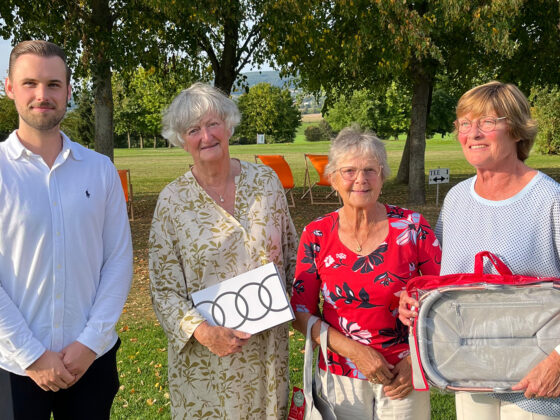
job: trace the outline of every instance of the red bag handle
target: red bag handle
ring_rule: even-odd
[[[494,266],[500,275],[513,275],[513,274],[509,267],[494,254],[488,251],[481,251],[475,255],[475,260],[474,273],[478,275],[482,275],[484,270],[484,257],[488,258]]]

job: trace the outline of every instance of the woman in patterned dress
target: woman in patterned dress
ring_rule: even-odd
[[[293,326],[305,335],[310,314],[319,315],[319,293],[323,296],[322,317],[328,324],[329,369],[334,378],[336,401],[332,401],[338,419],[374,418],[379,419],[428,419],[430,415],[429,393],[412,391],[409,349],[407,341],[407,329],[397,318],[399,295],[409,280],[420,274],[439,274],[440,246],[430,226],[420,213],[395,206],[383,204],[378,201],[384,181],[390,173],[383,143],[371,133],[354,128],[343,129],[331,145],[327,169],[333,187],[344,201],[342,208],[317,219],[306,226],[300,241],[291,304],[297,316]],[[312,339],[318,343],[320,324],[318,320],[312,328]],[[326,380],[325,363],[321,359],[322,379]]]
[[[436,227],[436,233],[443,248],[441,274],[472,273],[474,269],[474,256],[481,251],[491,251],[507,264],[513,273],[527,276],[560,277],[560,185],[545,174],[529,167],[525,163],[536,137],[537,125],[531,117],[530,104],[522,92],[514,85],[493,81],[469,90],[460,98],[456,110],[457,119],[455,123],[456,134],[466,159],[476,170],[476,175],[454,186],[447,194]],[[456,411],[458,420],[548,420],[560,418],[560,342],[558,347],[513,387],[518,393],[489,394],[461,392],[456,394]],[[409,308],[418,308],[418,302],[403,293],[399,310],[402,322],[411,325],[410,318],[418,315]]]
[[[229,158],[229,139],[241,117],[236,105],[219,90],[204,84],[196,83],[176,97],[163,117],[163,135],[173,144],[184,148],[193,158],[194,164],[188,172],[166,186],[159,196],[152,223],[149,260],[152,298],[155,312],[168,338],[169,384],[173,419],[276,419],[286,417],[288,398],[288,324],[282,325],[251,336],[247,333],[208,324],[194,306],[191,297],[192,293],[273,261],[289,291],[295,267],[296,236],[281,183],[271,168]]]

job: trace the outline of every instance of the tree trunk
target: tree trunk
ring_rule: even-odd
[[[238,75],[236,68],[238,64],[237,60],[239,33],[239,28],[241,24],[239,14],[232,12],[230,17],[225,20],[224,25],[224,45],[222,55],[217,66],[213,66],[215,78],[214,86],[222,90],[227,95],[229,95],[232,89],[234,83]],[[237,7],[239,7],[238,1],[236,3]]]
[[[93,41],[93,62],[91,66],[94,91],[95,121],[95,150],[107,156],[113,161],[113,150],[114,146],[113,131],[113,106],[111,76],[111,63],[105,52],[110,49],[112,26],[112,18],[109,7],[108,0],[94,0],[92,3],[92,13],[91,17],[93,26],[100,29],[96,32],[96,37]]]
[[[127,137],[128,149],[131,149],[131,140],[130,131],[127,131]]]
[[[142,150],[144,145],[143,140],[143,136],[144,135],[140,134],[140,147]]]
[[[409,128],[403,152],[396,179],[398,183],[407,185],[409,181],[410,157],[410,128]]]
[[[421,62],[416,62],[412,67],[413,89],[410,131],[410,150],[409,154],[410,160],[409,168],[408,197],[409,204],[414,205],[421,205],[425,204],[425,168],[424,163],[425,159],[426,131],[428,112],[428,104],[433,84],[433,76],[427,73]]]
[[[155,150],[157,147],[157,136],[154,135],[153,140],[154,140],[154,144],[153,146]]]

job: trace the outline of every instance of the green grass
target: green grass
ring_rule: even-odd
[[[117,355],[121,386],[113,405],[112,419],[170,419],[170,413],[167,376],[167,348],[166,339],[152,311],[148,291],[147,258],[147,238],[154,206],[159,192],[168,183],[187,170],[192,160],[186,152],[179,148],[115,150],[115,162],[118,169],[130,168],[134,194],[136,220],[131,222],[134,246],[134,283],[118,327],[122,345]],[[298,137],[294,144],[231,146],[231,156],[254,162],[254,154],[283,154],[294,172],[297,198],[301,195],[305,168],[303,153],[328,153],[329,142],[309,143]],[[453,184],[475,173],[464,159],[459,144],[450,136],[427,141],[425,172],[438,167],[450,168],[451,184],[441,184],[440,201]],[[290,338],[290,380],[292,386],[302,386],[303,336],[296,331]],[[296,207],[290,211],[298,232],[314,218],[337,206],[311,206],[307,200],[296,199]],[[453,395],[431,391],[432,420],[449,420],[455,418]],[[560,159],[556,156],[547,156],[534,153],[527,163],[560,180]],[[407,190],[390,179],[385,184],[381,201],[406,206]],[[393,173],[396,174],[404,145],[404,138],[386,142],[389,163]],[[436,221],[439,209],[435,205],[435,186],[427,186],[427,204],[418,208],[432,224]]]

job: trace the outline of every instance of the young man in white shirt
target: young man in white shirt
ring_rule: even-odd
[[[5,92],[14,102],[19,115],[19,127],[0,146],[0,296],[0,395],[0,408],[3,418],[49,420],[52,412],[55,419],[109,419],[110,408],[119,385],[116,363],[116,351],[120,343],[114,327],[119,318],[129,290],[132,276],[132,250],[129,224],[122,188],[115,168],[108,158],[74,143],[60,131],[60,123],[64,116],[70,95],[70,73],[63,50],[54,44],[43,41],[26,41],[15,46],[11,53]]]

